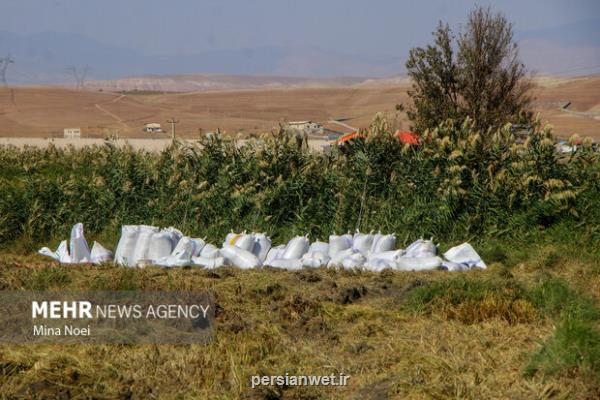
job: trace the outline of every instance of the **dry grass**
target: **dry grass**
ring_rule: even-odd
[[[515,297],[514,282],[527,288],[549,273],[575,282],[587,262],[587,277],[584,289],[598,287],[600,276],[586,260],[551,267],[546,266],[548,248],[513,266],[495,263],[488,270],[463,275],[470,282],[496,282],[497,294],[483,290],[485,301],[463,304],[460,319],[443,308],[431,313],[416,313],[407,308],[407,300],[419,289],[462,277],[441,272],[407,273],[386,271],[381,273],[329,270],[288,272],[270,269],[245,271],[227,268],[214,271],[194,269],[127,269],[105,266],[94,268],[85,266],[59,267],[36,256],[5,256],[0,263],[0,286],[5,289],[87,288],[94,289],[159,289],[209,290],[215,293],[218,306],[215,341],[209,345],[175,346],[168,345],[148,346],[87,345],[83,346],[25,345],[0,347],[0,393],[6,398],[186,398],[309,399],[332,398],[389,399],[445,399],[450,398],[487,399],[594,399],[600,394],[599,384],[574,371],[548,376],[523,377],[524,369],[542,342],[553,333],[554,323],[521,298],[511,303],[506,300]],[[342,372],[351,376],[347,387],[265,387],[252,390],[249,386],[251,375],[294,374],[328,375]],[[508,319],[503,316],[515,314],[520,318]]]

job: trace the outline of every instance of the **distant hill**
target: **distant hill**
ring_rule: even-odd
[[[87,83],[85,87],[110,91],[140,91],[175,92],[210,91],[259,89],[280,88],[338,87],[350,86],[374,80],[365,78],[355,77],[331,78],[327,79],[273,76],[232,75],[214,74],[181,74],[179,75],[147,75],[111,80],[95,80]]]
[[[278,81],[272,82],[274,76],[295,77],[309,77],[309,81],[339,76],[381,78],[405,73],[404,61],[408,54],[400,54],[393,56],[365,54],[351,54],[312,47],[291,46],[287,47],[262,47],[205,51],[198,54],[174,55],[147,55],[139,51],[101,42],[81,34],[54,32],[43,32],[26,35],[19,35],[0,30],[0,56],[10,55],[16,62],[10,65],[7,76],[10,84],[59,84],[74,83],[74,78],[66,71],[69,66],[83,67],[90,66],[89,80],[110,80],[115,87],[137,87],[144,88],[167,87],[178,91],[183,82],[185,87],[209,88],[213,86],[239,88],[259,84],[261,77],[253,82],[231,84],[231,78],[219,79],[219,75],[244,75],[270,77],[268,84],[282,84]],[[516,31],[516,36],[521,46],[521,56],[525,63],[536,72],[550,74],[581,75],[600,72],[600,20],[591,19],[545,29]],[[296,84],[292,80],[285,78],[285,84]],[[211,75],[209,80],[198,75]],[[159,79],[155,75],[168,75]],[[307,83],[305,78],[297,82]],[[196,76],[191,81],[188,75]]]
[[[600,72],[600,19],[591,19],[544,29],[516,31],[516,36],[519,41],[521,49],[521,57],[527,66],[538,73],[561,75],[586,75]]]
[[[216,50],[190,55],[146,55],[132,49],[128,49],[102,43],[83,35],[57,32],[45,32],[28,35],[18,35],[0,30],[0,57],[9,54],[15,61],[7,75],[10,82],[18,84],[34,84],[67,83],[74,82],[73,77],[66,71],[69,66],[83,67],[88,65],[90,69],[89,77],[96,80],[112,80],[130,76],[189,74],[260,75],[321,78],[343,76],[390,76],[404,71],[403,60],[399,57],[357,55],[334,52],[308,47],[261,47],[245,49]]]

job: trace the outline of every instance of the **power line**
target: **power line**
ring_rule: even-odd
[[[7,86],[6,73],[9,64],[16,62],[12,58],[11,60],[10,53],[7,57],[1,58],[0,59],[0,80],[4,86]]]

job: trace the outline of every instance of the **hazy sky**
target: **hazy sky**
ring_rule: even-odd
[[[128,48],[135,48],[146,54],[177,54],[196,53],[213,49],[234,49],[267,46],[309,46],[349,53],[367,52],[373,54],[393,55],[426,42],[438,20],[443,19],[453,25],[460,23],[474,4],[493,4],[495,9],[502,11],[515,23],[517,30],[541,29],[592,18],[600,18],[600,0],[556,0],[540,1],[518,0],[479,1],[457,0],[422,0],[408,1],[372,0],[120,0],[0,0],[0,30],[23,34],[44,31],[58,31],[84,34],[99,41]]]

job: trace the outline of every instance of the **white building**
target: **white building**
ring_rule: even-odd
[[[307,120],[308,121],[291,121],[287,123],[290,128],[296,129],[303,132],[307,134],[323,134],[323,127],[321,124]]]
[[[143,131],[146,132],[155,133],[159,133],[163,132],[163,131],[160,124],[158,123],[146,123],[144,126]]]
[[[81,129],[79,128],[65,128],[64,131],[64,138],[80,138],[81,136]]]

